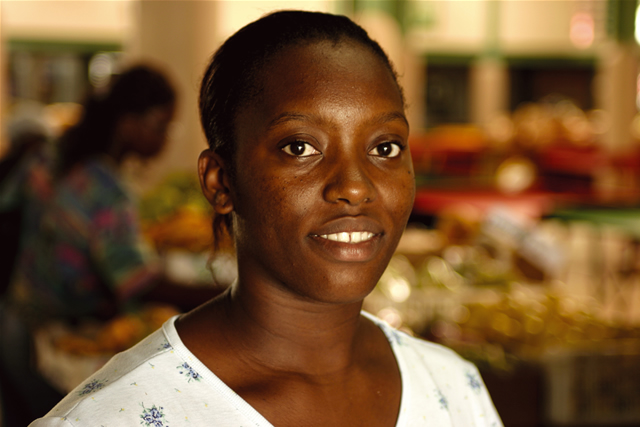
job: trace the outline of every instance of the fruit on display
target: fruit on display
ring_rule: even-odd
[[[143,225],[143,233],[154,245],[161,252],[168,249],[184,249],[191,252],[202,252],[212,247],[213,238],[212,223],[211,218],[192,206],[184,206],[179,208],[172,214],[154,223],[150,223]]]
[[[497,247],[492,249],[468,242],[464,245],[450,245],[449,240],[436,235],[443,230],[422,230],[408,229],[409,239],[401,239],[400,251],[395,254],[375,289],[365,300],[364,309],[377,315],[395,327],[424,338],[445,344],[471,360],[507,370],[522,362],[539,362],[552,353],[566,351],[593,352],[604,351],[617,352],[640,348],[640,330],[626,323],[609,320],[602,315],[602,303],[588,296],[577,297],[565,291],[566,286],[560,280],[535,281],[523,276],[514,264],[515,259],[497,256],[504,248]],[[407,242],[418,241],[421,233],[423,242],[429,240],[440,244],[424,244],[421,256],[410,250]]]
[[[180,312],[173,306],[164,304],[150,304],[138,310],[118,315],[109,321],[103,324],[70,330],[54,339],[54,345],[56,349],[69,355],[91,356],[115,354],[132,346],[154,331],[161,327],[164,322]]]
[[[599,110],[583,111],[572,99],[550,95],[537,102],[520,104],[512,113],[499,114],[483,125],[451,124],[440,125],[412,137],[410,146],[418,184],[428,187],[453,189],[458,188],[484,188],[511,195],[529,191],[574,192],[590,194],[595,191],[599,191],[604,174],[615,175],[614,181],[622,179],[621,172],[614,167],[615,156],[605,148],[604,137],[610,127],[610,120],[606,112]],[[637,129],[633,135],[640,135]]]
[[[140,202],[140,215],[143,233],[154,245],[161,252],[170,249],[184,249],[191,252],[203,252],[212,247],[212,210],[201,192],[199,182],[195,173],[176,172],[167,176],[163,182],[143,197]]]

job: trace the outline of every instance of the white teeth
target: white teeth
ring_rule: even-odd
[[[330,240],[345,243],[358,243],[369,240],[374,236],[374,233],[368,232],[354,232],[350,233],[346,232],[337,233],[325,235],[321,235],[320,237]]]

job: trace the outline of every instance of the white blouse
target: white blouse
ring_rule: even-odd
[[[170,426],[273,427],[264,417],[225,384],[184,346],[174,325],[177,316],[164,323],[163,327],[130,349],[115,356],[102,368],[71,392],[44,417],[33,422],[30,427],[57,426],[90,426],[119,427],[127,426],[164,427]],[[402,395],[397,427],[432,426],[444,427],[503,426],[476,367],[446,347],[418,339],[396,330],[368,313],[362,313],[380,327],[388,338],[400,369],[402,384]]]

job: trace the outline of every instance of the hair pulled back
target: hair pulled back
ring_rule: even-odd
[[[204,74],[200,90],[199,104],[201,123],[210,149],[217,153],[226,162],[227,170],[233,179],[235,172],[235,120],[240,109],[261,92],[262,88],[258,86],[257,79],[262,69],[275,54],[291,46],[326,41],[336,45],[342,41],[354,41],[369,49],[382,60],[391,73],[402,96],[402,91],[398,82],[396,73],[389,59],[378,43],[370,38],[365,30],[345,16],[316,12],[284,10],[269,14],[245,26],[225,41],[213,56]],[[216,215],[214,219],[215,242],[224,236],[225,231],[232,232],[231,215]]]
[[[106,92],[93,93],[83,105],[84,110],[79,122],[66,131],[60,139],[58,161],[58,175],[64,175],[75,165],[91,157],[109,152],[114,141],[114,133],[119,119],[128,114],[142,114],[154,107],[174,104],[176,97],[175,90],[165,75],[159,71],[147,65],[136,65],[114,77]]]

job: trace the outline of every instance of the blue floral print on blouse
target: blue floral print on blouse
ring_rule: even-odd
[[[193,378],[193,380],[200,381],[201,377],[188,363],[184,362],[183,364],[176,367],[179,371],[180,374],[185,376],[187,378],[189,383]]]
[[[86,395],[98,390],[99,390],[105,386],[106,381],[102,381],[97,379],[93,379],[91,382],[87,383],[79,393],[80,396]]]
[[[441,409],[448,409],[448,402],[446,398],[439,389],[436,389],[436,394],[437,394],[439,398],[438,400],[441,406]]]
[[[169,427],[169,425],[163,423],[167,420],[163,420],[165,416],[163,412],[164,407],[158,407],[154,405],[150,408],[145,408],[143,403],[142,405],[143,411],[140,417],[143,420],[139,423],[148,427]]]
[[[471,372],[466,372],[466,374],[468,381],[469,386],[477,393],[479,393],[482,386],[482,383],[481,383],[478,375]]]
[[[172,347],[170,343],[165,339],[162,343],[158,348],[158,350],[165,350],[172,349]]]

